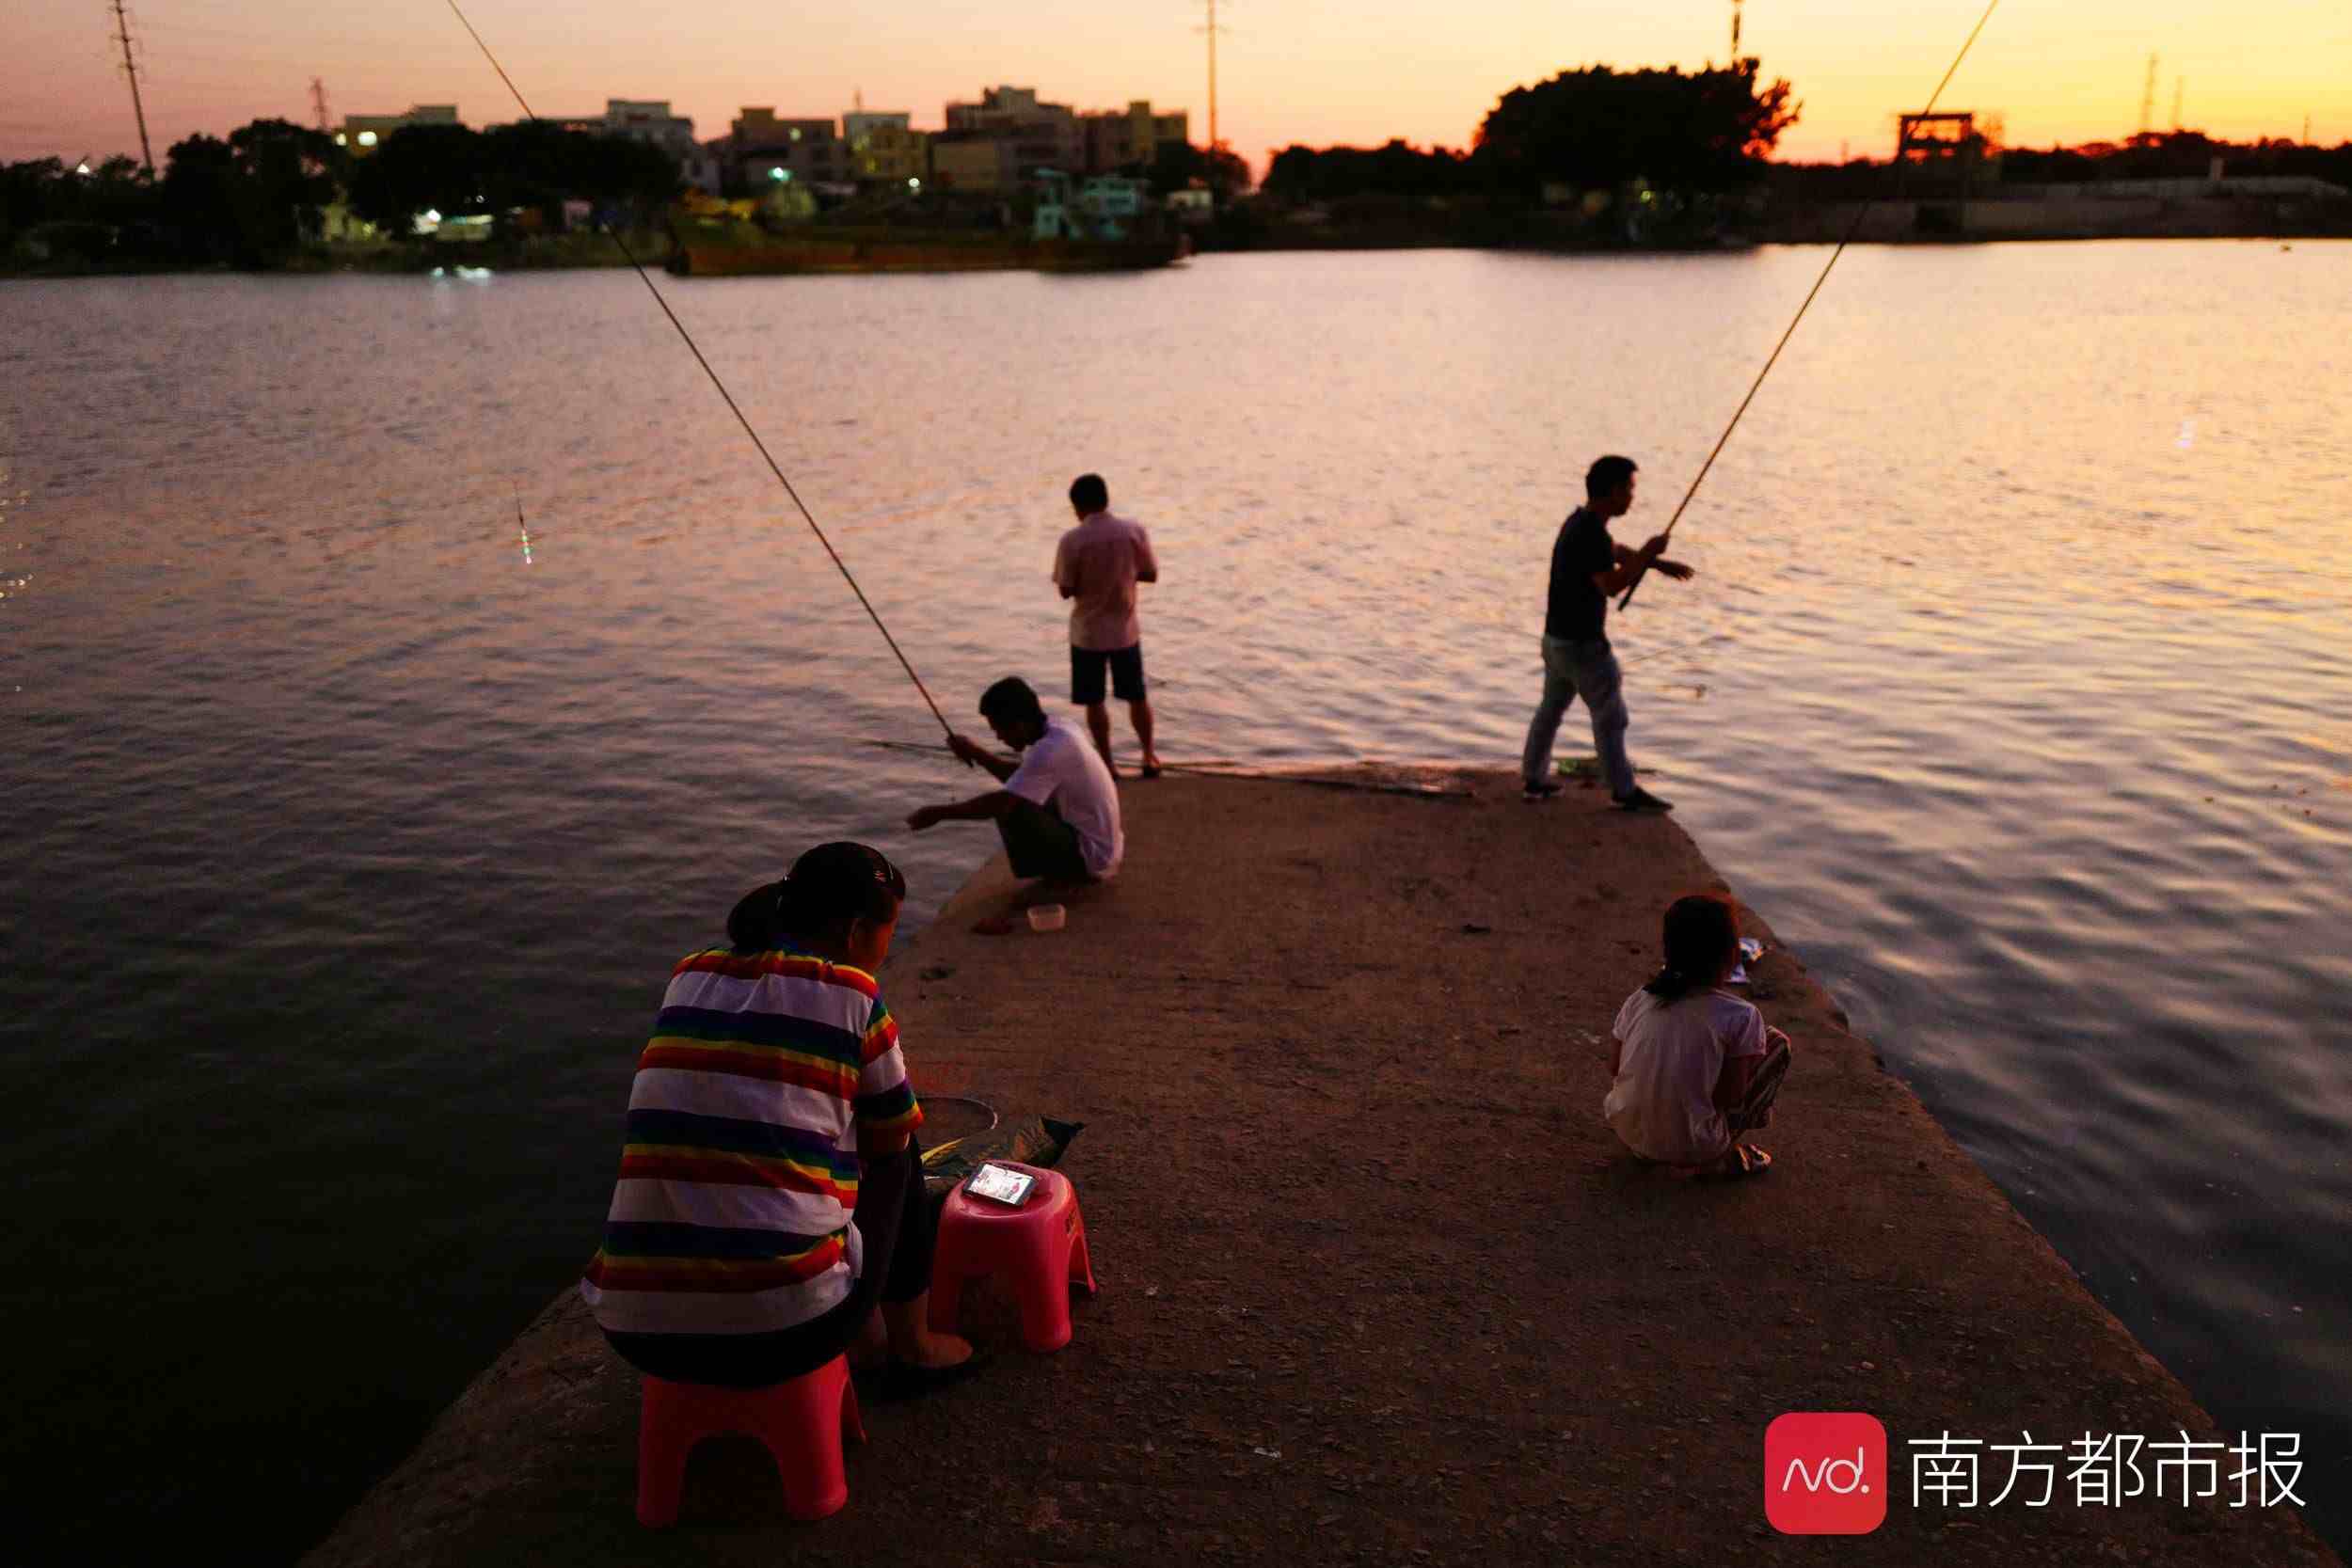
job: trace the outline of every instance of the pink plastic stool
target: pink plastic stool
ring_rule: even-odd
[[[807,1374],[766,1388],[739,1389],[643,1377],[636,1516],[644,1526],[661,1528],[676,1522],[687,1458],[703,1437],[737,1432],[758,1439],[776,1463],[788,1513],[797,1520],[815,1521],[839,1511],[848,1499],[842,1447],[845,1437],[862,1443],[865,1436],[846,1358],[839,1356]]]
[[[1001,1275],[1020,1306],[1025,1344],[1032,1351],[1050,1352],[1065,1346],[1073,1337],[1068,1287],[1078,1282],[1090,1296],[1096,1291],[1084,1227],[1073,1183],[1055,1171],[1007,1161],[991,1162],[1035,1176],[1038,1183],[1018,1209],[969,1195],[961,1184],[947,1194],[939,1224],[930,1300],[930,1327],[942,1333],[954,1331],[961,1291],[966,1281],[988,1275]]]

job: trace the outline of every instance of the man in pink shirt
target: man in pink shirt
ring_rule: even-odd
[[[1106,484],[1099,475],[1086,474],[1074,481],[1068,495],[1080,522],[1059,539],[1053,575],[1062,598],[1072,601],[1071,624],[1073,702],[1085,707],[1093,741],[1107,766],[1111,762],[1110,723],[1105,699],[1105,667],[1112,694],[1126,702],[1142,752],[1141,777],[1155,778],[1162,768],[1154,748],[1152,714],[1145,692],[1136,585],[1157,581],[1158,567],[1144,528],[1111,513]]]

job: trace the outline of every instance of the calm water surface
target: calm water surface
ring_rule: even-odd
[[[16,1518],[71,1519],[85,1556],[175,1531],[228,1529],[260,1560],[302,1546],[579,1267],[602,1214],[627,1078],[668,963],[714,933],[734,895],[816,838],[866,836],[903,860],[928,913],[982,854],[977,832],[907,836],[898,818],[961,776],[857,741],[927,736],[913,693],[632,277],[183,279],[0,285],[0,1091],[9,1108],[0,1300],[17,1354],[1,1468]],[[1622,624],[1637,751],[1704,845],[2098,1293],[2230,1425],[2310,1433],[2309,1501],[2352,1497],[2352,546],[2343,521],[2352,429],[2352,245],[2123,244],[1851,252],[1677,536],[1700,580],[1650,586]],[[1070,475],[1097,467],[1158,542],[1167,575],[1146,610],[1169,750],[1259,760],[1514,757],[1537,689],[1542,580],[1552,533],[1592,454],[1636,454],[1646,489],[1624,534],[1662,523],[1824,253],[1546,260],[1459,253],[1211,258],[1153,277],[765,279],[666,286],[951,712],[1007,670],[1059,683],[1064,633],[1045,575]]]

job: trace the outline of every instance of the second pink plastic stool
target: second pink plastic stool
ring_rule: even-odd
[[[642,1524],[658,1528],[675,1523],[688,1456],[702,1438],[728,1432],[749,1434],[766,1447],[777,1467],[788,1513],[797,1520],[815,1521],[839,1511],[848,1499],[843,1450],[844,1438],[863,1443],[865,1435],[845,1357],[837,1357],[812,1372],[766,1388],[738,1389],[644,1377],[639,1449],[637,1516]]]
[[[1020,1307],[1025,1345],[1036,1352],[1058,1350],[1072,1339],[1069,1288],[1079,1283],[1090,1296],[1095,1291],[1083,1221],[1072,1183],[1057,1172],[1007,1161],[993,1162],[1033,1175],[1038,1182],[1018,1209],[974,1196],[959,1185],[947,1195],[940,1220],[930,1296],[930,1326],[942,1333],[955,1330],[962,1288],[972,1279],[995,1275],[1010,1291]]]

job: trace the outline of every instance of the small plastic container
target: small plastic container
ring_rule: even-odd
[[[1059,904],[1042,904],[1030,907],[1026,912],[1029,925],[1033,931],[1041,933],[1058,930],[1064,927],[1066,919],[1066,908]]]

